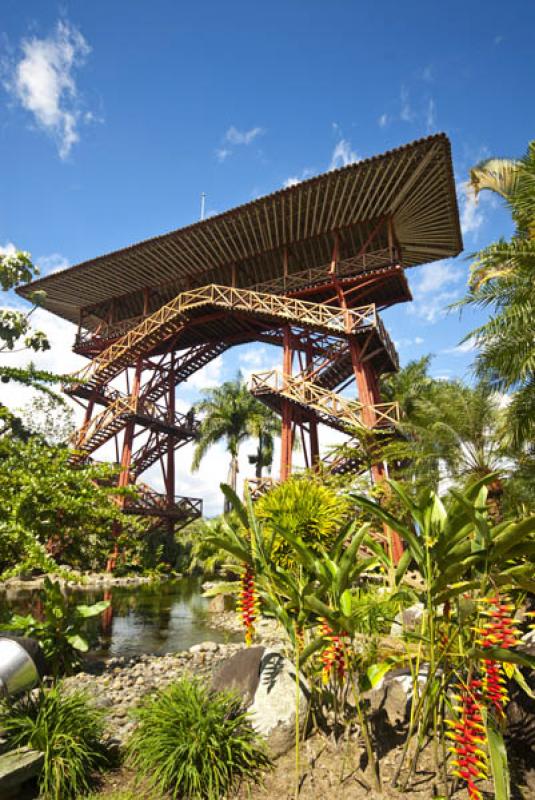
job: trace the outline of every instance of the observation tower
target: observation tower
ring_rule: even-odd
[[[281,370],[253,375],[250,391],[282,416],[281,481],[292,472],[292,440],[300,435],[306,465],[312,467],[320,460],[318,429],[319,422],[352,436],[355,426],[373,430],[394,428],[398,417],[397,404],[381,402],[378,377],[398,369],[398,355],[379,314],[387,307],[412,300],[404,270],[459,254],[462,244],[449,139],[439,133],[354,164],[318,176],[213,217],[46,276],[18,290],[23,297],[38,289],[46,292],[45,309],[79,326],[73,349],[89,360],[66,391],[84,408],[85,418],[73,441],[73,462],[81,464],[95,456],[103,445],[114,440],[120,486],[139,485],[137,498],[124,500],[124,513],[150,517],[174,531],[202,513],[202,499],[175,496],[177,451],[198,436],[198,421],[175,410],[175,394],[190,376],[234,345],[262,341],[281,347]],[[160,495],[143,482],[143,473],[159,463],[166,492]],[[339,460],[326,465],[334,471],[361,470],[360,462]],[[379,463],[372,468],[373,481],[382,479],[385,467]],[[355,400],[340,393],[355,383]]]

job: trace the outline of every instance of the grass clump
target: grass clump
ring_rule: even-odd
[[[107,752],[102,740],[104,728],[102,712],[91,706],[86,695],[80,691],[64,695],[60,683],[33,696],[29,695],[10,703],[5,701],[0,708],[0,728],[13,746],[29,746],[44,753],[44,764],[39,780],[40,797],[44,800],[68,800],[84,796],[90,790],[93,775],[104,767],[108,761]]]
[[[146,778],[152,788],[168,793],[171,798],[186,798],[193,800],[215,800],[237,787],[242,780],[253,781],[271,764],[263,743],[251,727],[247,713],[242,710],[240,699],[233,694],[212,692],[197,679],[184,678],[149,699],[134,711],[139,723],[132,736],[128,747],[132,766]]]

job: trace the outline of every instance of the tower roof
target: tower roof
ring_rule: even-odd
[[[283,274],[283,250],[287,252],[287,274],[327,264],[331,256],[334,231],[338,232],[341,258],[350,258],[358,252],[382,218],[391,217],[402,266],[411,267],[456,255],[462,250],[462,244],[449,141],[445,134],[436,134],[340,169],[328,172],[199,222],[92,259],[32,282],[17,291],[24,297],[37,289],[46,291],[44,308],[72,322],[78,322],[82,309],[96,309],[113,298],[129,307],[127,315],[139,313],[143,293],[148,289],[160,303],[165,303],[183,289],[210,283],[229,284],[234,279],[237,286],[252,286],[276,279]]]

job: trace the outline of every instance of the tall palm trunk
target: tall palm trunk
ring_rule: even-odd
[[[237,453],[232,455],[229,468],[228,478],[228,482],[235,493],[237,489],[237,479],[239,470],[238,455]],[[225,496],[224,507],[224,514],[229,513],[231,509],[228,499]]]

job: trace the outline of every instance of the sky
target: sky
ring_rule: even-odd
[[[0,0],[0,249],[27,249],[45,274],[198,220],[201,192],[206,194],[206,214],[217,213],[330,169],[340,167],[441,130],[451,138],[465,250],[460,256],[407,271],[414,301],[386,311],[383,316],[403,363],[431,352],[433,376],[471,380],[472,344],[460,342],[484,317],[480,314],[447,312],[447,306],[464,295],[471,253],[512,230],[508,213],[494,197],[483,193],[477,205],[465,186],[470,167],[488,156],[521,156],[535,129],[532,101],[534,4],[512,0],[505,6],[496,0],[451,0],[447,3],[338,0],[271,0],[265,3],[207,0],[195,3],[172,0],[55,1]],[[177,393],[178,408],[188,409],[201,390],[225,379],[278,365],[281,353],[264,345],[234,348],[199,372]],[[215,473],[224,480],[228,462],[223,446],[215,448],[196,475],[190,475],[191,447],[178,452],[177,493],[204,497],[208,515],[221,509]],[[34,359],[37,365],[64,373],[84,364],[70,349],[74,333],[71,325],[39,310],[34,323],[48,332],[53,350]],[[28,401],[26,393],[4,385],[1,400],[16,409]],[[253,443],[242,448],[241,478],[251,472],[247,459]],[[4,357],[12,365],[27,363],[27,353]],[[24,302],[11,294],[4,298],[3,306],[22,306]],[[325,431],[324,445],[334,441]]]

